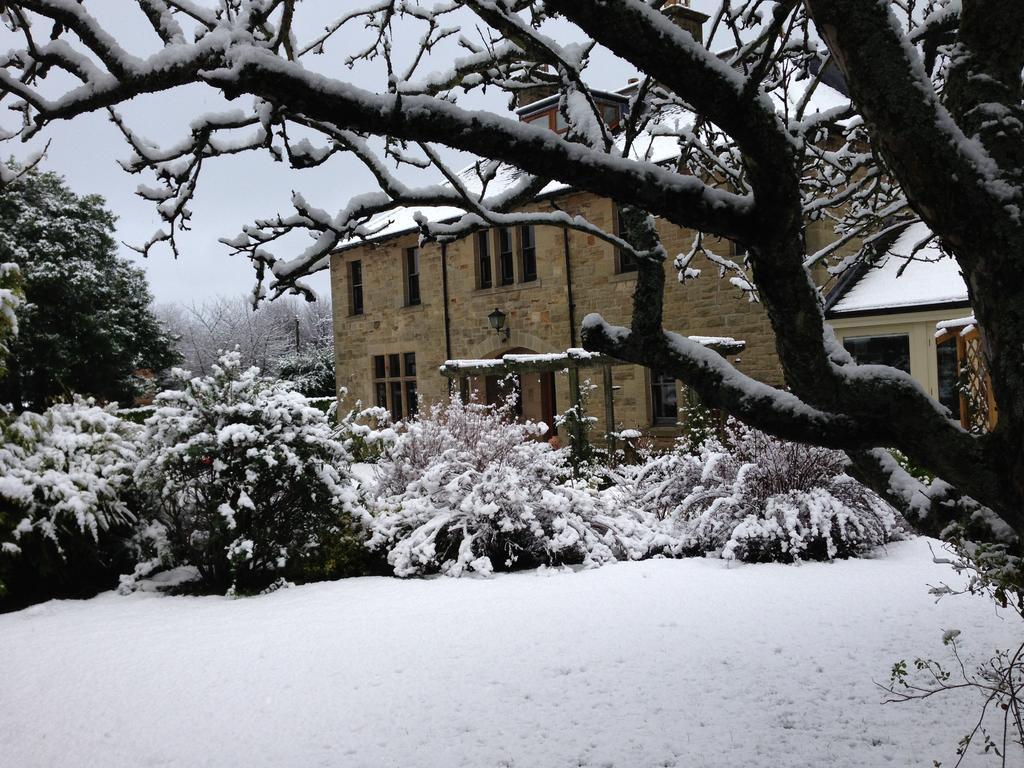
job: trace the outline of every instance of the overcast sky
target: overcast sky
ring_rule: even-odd
[[[336,155],[325,167],[298,172],[272,160],[266,153],[251,153],[207,162],[193,205],[192,231],[179,236],[182,257],[176,262],[167,250],[159,250],[146,260],[121,245],[122,254],[142,264],[158,302],[199,302],[214,295],[247,293],[254,283],[254,273],[246,258],[230,256],[227,248],[217,242],[218,237],[235,235],[253,219],[291,210],[289,202],[293,190],[300,190],[311,204],[326,210],[342,208],[351,196],[375,188],[372,178],[354,158]],[[152,177],[130,176],[115,162],[131,154],[119,132],[102,113],[51,126],[42,139],[28,146],[9,142],[5,152],[22,158],[48,138],[50,145],[43,167],[62,174],[76,193],[101,193],[118,218],[117,239],[134,245],[146,241],[162,224],[152,204],[134,195],[139,183],[153,183]],[[136,100],[119,108],[133,130],[159,143],[175,142],[186,136],[188,123],[202,112],[226,109],[227,103],[214,90],[194,87]],[[103,18],[106,28],[133,52],[142,55],[155,49],[157,40],[143,18],[126,0],[86,0],[86,6]],[[307,66],[352,80],[362,87],[381,89],[381,66],[372,63],[350,71],[340,61],[366,39],[362,31],[355,28],[329,46],[325,56],[315,57]],[[306,0],[300,6],[300,18],[307,23],[299,30],[300,36],[314,34],[332,15],[357,4],[332,0]],[[619,87],[633,72],[629,66],[607,54],[597,54],[592,67],[591,84],[600,88]],[[507,97],[492,91],[488,96],[475,95],[465,100],[466,106],[506,111]],[[309,281],[318,292],[325,292],[328,284],[325,272]],[[564,26],[552,31],[561,39],[580,34]],[[452,53],[442,54],[433,69],[442,68]],[[472,37],[474,25],[468,20],[461,33]],[[20,43],[0,35],[4,48]],[[696,7],[711,5],[713,0],[697,1]],[[252,102],[246,97],[239,106],[246,107]],[[304,244],[292,242],[296,250]]]

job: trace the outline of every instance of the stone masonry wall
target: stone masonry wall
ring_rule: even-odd
[[[538,226],[536,236],[538,280],[520,283],[522,268],[516,243],[516,282],[509,286],[478,289],[476,238],[463,239],[447,245],[451,355],[445,349],[441,262],[442,247],[433,243],[420,250],[421,306],[405,306],[403,267],[404,249],[416,245],[417,234],[402,235],[382,244],[365,244],[334,255],[331,268],[338,387],[348,388],[349,400],[373,404],[372,356],[413,351],[417,355],[417,390],[427,404],[447,397],[447,381],[436,371],[446,358],[471,359],[495,357],[511,350],[550,352],[566,350],[573,342],[567,294],[563,230]],[[706,261],[690,265],[701,270],[700,278],[681,286],[670,259],[689,249],[694,233],[660,221],[659,230],[670,258],[666,266],[665,328],[681,333],[733,337],[747,342],[747,349],[735,361],[739,370],[774,385],[782,382],[773,335],[761,304],[749,302],[741,292],[718,276],[717,267]],[[614,324],[629,325],[635,273],[617,274],[614,248],[592,236],[570,231],[569,240],[575,304],[576,346],[580,322],[587,313],[598,312]],[[669,439],[679,428],[651,427],[648,371],[638,366],[626,365],[613,368],[616,427],[640,429],[656,437]],[[553,202],[571,214],[580,214],[607,231],[614,231],[614,203],[587,193],[573,193],[551,201],[536,201],[529,210],[551,210]],[[360,317],[350,315],[349,261],[362,261],[365,311]],[[599,419],[594,436],[605,433],[601,371],[593,368],[580,373],[597,385],[588,411]],[[506,313],[510,335],[507,342],[490,327],[486,316],[496,308]],[[556,411],[562,411],[569,406],[566,376],[556,375]],[[811,252],[827,242],[828,233],[815,223],[808,230],[808,245]],[[708,239],[707,247],[730,256],[730,243]],[[537,386],[526,386],[526,397],[536,397]],[[535,412],[535,404],[525,403],[527,414]]]

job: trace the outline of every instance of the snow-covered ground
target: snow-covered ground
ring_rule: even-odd
[[[978,703],[972,694],[940,696],[926,703],[884,704],[873,680],[886,681],[892,661],[926,654],[942,658],[941,630],[961,627],[967,653],[980,655],[1014,640],[1022,627],[982,598],[950,598],[934,604],[925,586],[954,576],[947,567],[931,564],[926,539],[892,545],[886,558],[830,564],[736,566],[713,560],[646,561],[575,573],[526,572],[485,580],[362,578],[300,587],[250,599],[104,595],[86,602],[52,602],[0,618],[0,764],[7,766],[402,766],[636,767],[891,766],[953,765],[955,744]]]

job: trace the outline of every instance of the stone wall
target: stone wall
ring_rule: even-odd
[[[571,231],[568,236],[575,303],[575,334],[570,321],[566,277],[565,240],[561,228],[537,227],[537,281],[520,283],[522,268],[516,243],[516,282],[509,286],[478,289],[476,240],[469,237],[447,245],[451,354],[445,348],[441,261],[442,247],[433,243],[421,249],[420,261],[422,305],[404,307],[403,249],[416,245],[416,233],[396,237],[382,245],[365,244],[334,255],[331,264],[338,385],[365,403],[373,403],[371,357],[381,354],[415,352],[418,366],[418,391],[426,402],[435,402],[447,396],[447,381],[436,371],[446,358],[469,359],[496,357],[512,349],[539,352],[562,351],[579,343],[578,327],[585,314],[599,312],[611,323],[629,325],[635,273],[617,274],[614,248],[593,236]],[[689,250],[694,233],[663,222],[658,227],[671,261],[666,266],[665,328],[681,333],[733,337],[747,342],[747,350],[736,359],[738,369],[768,383],[781,383],[773,336],[761,304],[752,303],[726,280],[719,279],[716,266],[705,260],[690,265],[701,270],[701,278],[681,286],[670,258]],[[668,439],[678,428],[651,428],[648,372],[639,366],[614,367],[615,413],[618,428],[637,428]],[[580,214],[607,231],[614,230],[614,204],[587,193],[572,193],[551,201],[536,201],[529,210],[552,210],[553,203],[572,214]],[[348,263],[357,258],[362,262],[365,312],[360,316],[350,316]],[[597,385],[589,411],[598,418],[597,435],[605,432],[601,371],[592,369],[581,374]],[[507,314],[508,340],[491,329],[486,316],[496,308]],[[556,410],[561,411],[569,406],[566,376],[556,375]],[[807,235],[811,250],[827,241],[817,225]],[[730,255],[730,243],[708,239],[704,244],[719,254]]]

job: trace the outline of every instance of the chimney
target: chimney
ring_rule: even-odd
[[[514,94],[515,108],[519,110],[530,105],[548,98],[559,93],[559,86],[557,80],[548,84],[543,82],[516,90]],[[541,65],[537,73],[542,76],[547,75],[553,78],[553,74],[547,65]]]
[[[708,20],[709,16],[693,9],[689,5],[689,0],[667,0],[661,9],[675,24],[690,34],[698,44],[703,44],[703,24]]]
[[[555,95],[559,92],[558,86],[554,84],[539,84],[523,88],[515,91],[515,104],[517,108],[522,108],[534,103]]]

